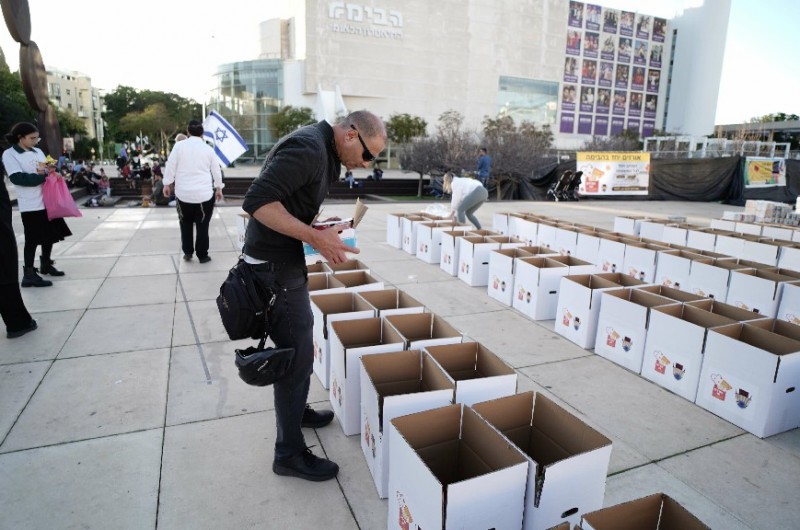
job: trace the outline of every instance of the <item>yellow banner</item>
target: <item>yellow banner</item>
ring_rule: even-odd
[[[577,152],[577,162],[643,162],[650,163],[650,152]]]
[[[609,195],[647,195],[649,186],[650,152],[578,152],[576,166],[578,171],[583,171],[579,193],[586,196]]]

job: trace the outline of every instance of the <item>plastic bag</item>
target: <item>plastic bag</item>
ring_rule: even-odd
[[[83,217],[71,194],[64,180],[58,175],[48,175],[43,186],[42,191],[43,199],[49,220],[67,217]]]
[[[422,212],[437,217],[442,218],[446,218],[450,217],[451,209],[441,204],[434,204],[427,206]]]

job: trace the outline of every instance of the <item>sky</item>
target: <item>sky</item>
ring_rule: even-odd
[[[138,0],[122,8],[109,8],[95,0],[73,0],[69,2],[50,0],[29,0],[33,39],[39,47],[46,67],[89,74],[95,87],[110,91],[120,85],[175,93],[202,102],[213,85],[217,65],[236,61],[256,59],[259,52],[259,22],[272,18],[289,17],[300,0],[226,0],[220,4],[182,0]],[[732,0],[732,5],[715,124],[741,123],[755,117],[778,112],[800,114],[800,99],[796,95],[800,85],[800,64],[794,35],[800,16],[800,0]],[[670,18],[681,8],[698,4],[703,0],[598,0],[597,4]],[[18,70],[18,45],[9,35],[4,24],[0,24],[0,46],[12,71]],[[704,0],[713,3],[720,0]]]

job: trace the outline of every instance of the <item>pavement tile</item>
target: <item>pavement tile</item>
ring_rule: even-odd
[[[110,528],[117,530],[155,529],[161,461],[162,429],[148,431],[126,434],[0,455],[0,511],[3,515],[0,526],[7,529]]]
[[[424,262],[404,252],[391,249],[402,254],[395,259],[388,261],[370,261],[369,265],[372,275],[380,278],[389,283],[405,289],[405,284],[422,283],[453,280],[454,278],[438,267]],[[361,257],[357,258],[362,261]]]
[[[88,257],[99,257],[118,256],[128,244],[128,239],[123,239],[119,240],[115,239],[110,241],[82,241],[74,243],[71,247],[63,252],[63,256]]]
[[[215,300],[219,293],[219,289],[221,285],[226,279],[228,270],[214,270],[208,271],[198,268],[198,270],[192,269],[192,273],[188,271],[180,275],[178,287],[178,299],[194,301],[201,300]]]
[[[124,247],[119,253],[128,256],[132,255],[153,254],[178,254],[181,250],[179,230],[175,229],[175,237],[165,238],[132,238]]]
[[[51,287],[35,287],[21,288],[23,300],[29,312],[33,313],[84,309],[89,306],[103,282],[104,278],[93,278],[76,280],[56,279]],[[50,276],[45,276],[45,279],[50,279]]]
[[[38,329],[15,339],[6,339],[4,334],[0,339],[0,350],[4,351],[0,357],[0,365],[16,363],[55,359],[75,328],[78,322],[84,313],[84,310],[74,310],[70,311],[58,311],[34,314],[33,318],[37,321]]]
[[[155,275],[153,276],[131,276],[108,278],[100,288],[90,305],[90,309],[109,307],[129,306],[171,303],[176,301],[176,288],[177,278],[172,275]]]
[[[119,258],[116,256],[93,258],[69,257],[59,258],[56,262],[56,267],[65,272],[65,276],[59,278],[45,277],[59,283],[64,281],[103,278],[107,277],[111,269],[117,262]],[[22,267],[20,264],[20,279],[22,276]]]
[[[4,440],[6,436],[33,393],[37,388],[51,364],[50,362],[24,362],[0,367],[0,441]]]
[[[2,445],[0,451],[6,452],[161,427],[164,423],[169,357],[168,349],[161,349],[56,360]]]
[[[172,335],[172,346],[190,345],[199,343],[220,342],[228,340],[227,334],[222,324],[216,304],[216,300],[208,300],[185,302],[178,302],[175,307],[175,317]]]
[[[126,241],[131,239],[137,232],[136,228],[124,229],[107,229],[101,226],[80,238],[81,242],[92,242],[125,240]]]
[[[425,306],[432,312],[449,320],[451,317],[472,314],[482,314],[495,311],[503,311],[506,307],[482,293],[479,287],[471,287],[456,278],[448,280],[409,284],[403,284],[402,289]]]
[[[159,500],[158,528],[293,528],[302,529],[323,528],[358,529],[337,480],[314,483],[294,478],[276,476],[271,470],[275,432],[274,414],[264,412],[178,426],[168,427],[165,434],[162,476]],[[319,444],[312,430],[306,432],[308,445]],[[319,447],[314,447],[315,454],[323,454]]]
[[[121,256],[109,273],[110,277],[138,276],[164,274],[174,274],[176,271],[175,265],[170,256],[166,255],[158,255],[154,256]]]

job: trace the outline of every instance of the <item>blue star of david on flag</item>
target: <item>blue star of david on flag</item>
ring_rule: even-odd
[[[215,140],[218,142],[224,142],[224,140],[228,138],[227,132],[226,130],[219,127],[218,127],[215,132]]]
[[[204,133],[204,137],[213,142],[216,155],[223,167],[227,167],[240,156],[247,151],[248,147],[244,140],[228,121],[215,111],[211,111],[203,123]]]

